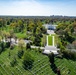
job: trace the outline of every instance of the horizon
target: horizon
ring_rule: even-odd
[[[49,16],[53,15],[60,16],[76,16],[76,10],[75,5],[76,7],[76,1],[74,0],[0,0],[0,11],[1,9],[0,14],[1,16],[5,15],[6,16]]]
[[[0,16],[4,17],[8,17],[6,16],[11,17],[9,16],[14,17],[54,17],[52,16],[57,17],[76,17],[76,16],[70,16],[72,15],[69,16],[65,15],[67,16],[63,15],[65,16],[61,15],[0,15]]]

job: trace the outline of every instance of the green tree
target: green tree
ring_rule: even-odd
[[[25,44],[24,40],[20,39],[22,40],[19,40],[18,45],[20,50],[23,50],[24,46],[25,48]]]
[[[29,69],[31,69],[33,65],[34,59],[34,58],[31,53],[27,52],[26,51],[23,57],[23,67],[28,70]]]
[[[50,63],[53,64],[54,64],[54,53],[53,52],[48,55]]]
[[[35,37],[33,43],[37,46],[41,46],[41,42],[40,44],[41,40],[41,39],[39,35],[35,35]]]
[[[1,41],[0,44],[0,53],[2,53],[5,49],[5,45],[3,41]]]
[[[18,54],[17,54],[20,59],[23,55],[24,53],[24,51],[22,50],[18,50]]]
[[[27,43],[26,46],[26,50],[29,49],[31,49],[31,47],[30,43]]]
[[[18,44],[19,48],[17,49],[19,49],[17,54],[19,58],[23,58],[22,57],[24,53],[24,50],[25,44],[24,40],[20,39],[22,40],[19,40]]]
[[[12,61],[11,60],[10,64],[13,68],[16,64],[17,66],[17,60],[15,56]]]

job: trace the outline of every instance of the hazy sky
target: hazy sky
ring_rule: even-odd
[[[0,0],[0,15],[16,15],[23,16],[21,15],[26,16],[45,16],[56,15],[71,16],[76,16],[76,0]]]

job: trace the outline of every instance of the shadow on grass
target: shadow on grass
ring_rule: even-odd
[[[50,66],[53,72],[56,73],[57,73],[57,66],[55,64],[51,64]]]
[[[55,64],[51,64],[50,66],[53,72],[58,75],[62,75],[60,73],[60,71]]]

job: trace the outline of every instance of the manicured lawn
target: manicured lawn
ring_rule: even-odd
[[[52,40],[53,40],[52,36],[49,35],[48,38],[48,45],[53,45]]]
[[[54,43],[56,46],[58,42],[58,38],[57,34],[51,34],[51,36],[54,36]]]
[[[26,37],[26,33],[15,33],[15,34],[18,38],[22,38],[22,39]]]
[[[75,72],[76,68],[75,65],[76,67],[76,61],[73,61],[69,59],[70,60],[64,59],[66,58],[60,59],[56,58],[56,59],[55,63],[58,68],[60,69],[61,73],[61,75],[76,75],[76,70]]]
[[[29,52],[35,57],[35,60],[33,64],[33,67],[31,69],[27,70],[25,70],[22,66],[22,59],[20,59],[17,57],[18,47],[15,47],[13,50],[7,49],[3,52],[2,53],[1,55],[0,53],[0,75],[56,75],[53,69],[53,66],[51,69],[51,66],[49,62],[49,60],[47,56],[40,53],[39,53],[38,49],[33,49]],[[60,69],[61,75],[68,75],[68,72],[69,74],[70,75],[76,75],[76,71],[75,73],[76,69],[76,61],[68,60],[64,58],[63,59],[55,58],[55,66]],[[16,57],[17,61],[17,65],[16,65],[13,67],[10,66],[10,61],[14,58],[12,57]],[[11,54],[10,59],[8,55],[8,53],[9,55],[9,50]],[[69,72],[70,71],[70,74]]]

